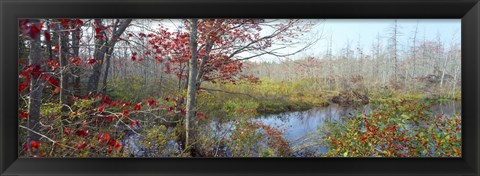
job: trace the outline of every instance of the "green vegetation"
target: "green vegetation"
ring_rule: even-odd
[[[328,157],[453,157],[461,157],[461,119],[460,115],[454,115],[449,117],[442,114],[437,115],[429,112],[428,107],[424,102],[412,101],[403,99],[399,101],[395,100],[390,100],[380,105],[372,112],[368,114],[361,114],[349,119],[342,123],[331,122],[327,122],[325,127],[320,130],[323,135],[322,141],[330,150],[324,155]]]

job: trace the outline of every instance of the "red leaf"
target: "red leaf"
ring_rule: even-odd
[[[87,59],[87,63],[90,64],[92,64],[96,62],[96,59],[92,58],[88,58],[90,59]]]
[[[129,123],[131,124],[128,124],[132,127],[134,127],[139,126],[138,121],[139,120],[135,120]]]
[[[103,113],[104,111],[104,106],[102,106],[98,108],[98,112]]]
[[[103,96],[102,99],[104,103],[110,103],[111,101],[111,99],[107,96]]]
[[[64,130],[64,134],[69,135],[70,133],[69,127],[68,129],[67,126]]]
[[[76,64],[74,65],[79,66],[81,63],[81,58],[80,57],[76,57],[71,59],[71,63]]]
[[[60,63],[56,60],[51,60],[50,62],[49,60],[47,64],[51,67],[52,71],[54,71],[58,68],[60,67]]]
[[[57,87],[51,92],[54,94],[59,94],[61,89],[59,88],[61,87]]]
[[[138,103],[134,105],[134,109],[135,111],[139,111],[141,108],[141,106],[142,102],[141,102],[139,103]]]
[[[131,57],[132,61],[136,61],[136,57],[134,56]]]
[[[101,142],[109,142],[110,140],[110,135],[108,133],[104,133],[102,134],[98,137],[98,141]]]
[[[155,60],[160,63],[164,62],[163,61],[163,59],[161,57],[157,56],[155,56]]]
[[[29,88],[28,84],[19,83],[19,91],[20,93]]]
[[[116,142],[114,146],[117,150],[118,152],[120,150],[122,145],[120,143]]]
[[[59,45],[57,45],[53,47],[52,46],[52,50],[57,51],[59,51]]]
[[[115,146],[117,142],[115,141],[117,140],[112,139],[106,144],[110,146]]]
[[[101,30],[101,29],[102,28],[99,27],[95,28],[96,35],[97,34],[99,34]]]
[[[24,119],[28,118],[28,113],[23,111],[20,111],[19,114],[22,119]]]
[[[84,137],[88,136],[88,130],[86,131],[82,129],[78,130],[74,133],[78,136]]]
[[[41,143],[37,141],[33,141],[33,139],[30,143],[31,148],[39,148],[41,145]]]
[[[30,27],[29,36],[30,38],[34,39],[39,35],[40,31],[40,30],[37,26],[33,25]]]
[[[29,149],[27,144],[24,144],[23,147],[24,152],[28,152],[29,150]]]
[[[51,36],[49,32],[48,31],[44,31],[45,40],[48,42],[52,41],[51,40]]]
[[[128,115],[129,114],[129,110],[123,110],[123,115]]]
[[[82,20],[78,19],[76,19],[75,22],[76,25],[80,25],[79,26],[84,24]]]
[[[48,79],[48,82],[53,85],[58,87],[59,85],[59,80],[55,78],[52,76],[51,75]]]
[[[69,25],[70,21],[69,19],[62,19],[60,20],[62,25],[67,26]]]
[[[87,145],[84,141],[80,142],[80,140],[75,147],[77,149],[83,149],[87,147]]]
[[[153,99],[148,99],[147,101],[150,107],[151,106],[156,106],[157,104],[155,100]]]

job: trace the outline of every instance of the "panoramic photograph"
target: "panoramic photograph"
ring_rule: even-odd
[[[190,157],[210,158],[275,157],[297,158],[376,157],[401,158],[462,157],[461,19],[211,19],[31,19],[18,19],[18,158],[151,158]]]

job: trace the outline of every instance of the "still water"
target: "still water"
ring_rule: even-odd
[[[340,123],[345,119],[360,113],[369,113],[371,106],[367,105],[358,108],[344,107],[333,104],[326,107],[321,107],[299,112],[290,112],[278,114],[266,115],[253,119],[253,121],[262,122],[263,124],[271,126],[284,131],[283,137],[288,141],[296,156],[304,156],[302,155],[315,156],[325,152],[329,150],[321,146],[302,147],[302,150],[295,151],[295,148],[311,141],[308,137],[312,134],[316,133],[318,128],[323,126],[326,120],[331,121],[336,121]],[[128,133],[122,141],[125,147],[128,148],[134,157],[148,157],[152,151],[154,154],[156,150],[150,151],[142,147],[140,143],[141,136],[133,133]],[[431,105],[430,110],[435,114],[443,114],[447,116],[461,113],[461,101],[451,101]],[[230,130],[232,129],[232,122],[219,122],[214,120],[210,123],[210,127],[216,132],[211,134],[211,138],[228,138]],[[174,141],[169,141],[168,148],[169,153],[181,150],[179,145]]]

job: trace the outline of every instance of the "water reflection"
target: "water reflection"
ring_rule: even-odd
[[[251,120],[257,121],[284,131],[283,137],[290,142],[290,147],[295,148],[301,146],[302,150],[299,150],[294,153],[297,156],[317,156],[328,151],[328,148],[316,145],[305,147],[303,145],[319,138],[318,134],[316,134],[318,128],[323,126],[325,124],[325,120],[332,121],[336,121],[340,123],[346,119],[351,117],[357,114],[364,113],[368,114],[372,109],[371,105],[366,105],[362,107],[354,108],[347,108],[333,104],[327,107],[316,108],[300,112],[292,112],[270,115],[262,116]],[[207,135],[214,139],[228,139],[232,131],[235,127],[233,121],[222,122],[214,119],[208,124],[211,130]],[[126,135],[122,141],[125,148],[129,148],[132,155],[136,157],[144,157],[149,155],[149,153],[156,153],[156,151],[149,151],[140,144],[139,145],[141,137],[137,135],[132,134]],[[434,114],[442,114],[449,116],[461,113],[461,101],[450,102],[444,102],[432,105],[430,109]],[[170,148],[177,152],[181,151],[179,145],[174,141],[169,141],[168,148]],[[224,151],[226,157],[230,156],[229,151]],[[230,150],[227,148],[222,148],[222,150]],[[167,153],[172,153],[169,149]]]
[[[336,121],[340,123],[346,118],[348,118],[360,113],[369,113],[371,109],[370,105],[357,108],[348,108],[335,105],[331,105],[327,107],[317,108],[301,112],[292,112],[273,115],[263,116],[255,120],[262,122],[267,125],[270,125],[279,129],[284,129],[285,131],[283,137],[291,143],[291,147],[294,147],[310,141],[312,139],[304,139],[311,133],[315,133],[318,127],[324,126],[325,120],[332,121]],[[461,113],[461,101],[442,102],[431,106],[430,110],[435,114],[439,114],[444,113],[444,115],[449,116]],[[311,151],[312,148],[317,150],[320,148],[322,153],[328,150],[318,145],[317,147],[309,147]]]

